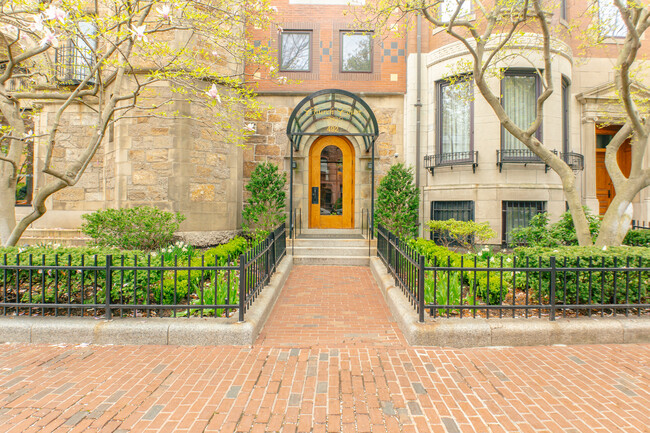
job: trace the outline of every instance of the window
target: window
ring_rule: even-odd
[[[473,92],[473,80],[457,78],[440,82],[438,88],[438,120],[437,118],[439,163],[456,160],[468,159],[473,148],[473,104],[472,100]]]
[[[457,16],[457,18],[463,17],[470,14],[471,8],[471,0],[446,0],[439,6],[439,19],[442,21],[449,21],[452,17],[456,10],[460,6],[460,10]]]
[[[437,221],[444,221],[452,218],[458,221],[474,221],[474,201],[431,201],[431,219]],[[431,239],[435,241],[438,244],[448,244],[453,241],[446,236],[431,233]]]
[[[502,201],[502,222],[503,226],[502,235],[502,241],[504,245],[508,245],[512,243],[512,240],[510,234],[513,229],[521,227],[527,227],[534,216],[538,214],[546,211],[546,202],[540,201]]]
[[[311,68],[311,43],[312,31],[285,31],[281,33],[280,46],[280,71],[309,71]]]
[[[570,85],[567,79],[563,77],[562,82],[562,117],[563,139],[563,151],[565,154],[570,151],[569,132],[569,87]]]
[[[506,112],[516,125],[526,130],[534,121],[536,117],[536,104],[539,93],[539,82],[537,73],[533,72],[506,71],[504,79],[502,81],[502,104]],[[535,156],[527,148],[523,143],[502,127],[502,145],[503,156],[506,160],[510,156],[521,156],[525,153],[530,153],[531,157]],[[536,133],[536,137],[541,140],[541,126]]]
[[[567,15],[568,17],[567,10],[567,1],[565,0],[561,0],[560,9],[560,18],[564,20],[567,20]]]
[[[627,35],[627,29],[625,25],[618,9],[615,5],[613,0],[598,0],[599,16],[601,35],[607,37],[622,38]]]
[[[341,32],[341,63],[340,67],[342,72],[372,72],[372,33],[362,32]]]
[[[87,78],[95,64],[94,54],[97,47],[97,42],[95,38],[97,30],[93,22],[83,21],[78,23],[78,34],[72,37],[65,43],[56,50],[57,79],[63,83],[78,84]],[[94,83],[94,79],[90,78],[89,83]]]
[[[25,150],[21,159],[21,162],[18,168],[19,169],[17,179],[15,195],[15,204],[20,206],[31,205],[32,201],[33,187],[33,147],[34,145],[32,139],[29,142],[25,144]]]

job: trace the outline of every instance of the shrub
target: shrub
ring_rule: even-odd
[[[567,245],[578,245],[575,227],[573,223],[571,212],[567,212],[563,213],[558,221],[549,226],[549,218],[546,212],[535,215],[531,220],[528,227],[523,227],[515,229],[511,233],[514,243],[523,244],[530,246],[549,247],[553,247]],[[589,207],[584,207],[593,241],[598,235],[600,228],[600,217],[592,215]]]
[[[499,304],[501,300],[511,286],[510,274],[496,275],[491,271],[473,271],[469,270],[464,272],[458,271],[436,271],[438,281],[444,281],[443,286],[445,291],[447,278],[451,281],[458,279],[467,287],[467,299],[473,299],[474,292],[487,303],[491,305]],[[490,259],[490,267],[496,267],[495,258],[491,254],[473,255],[463,255],[454,252],[445,247],[437,245],[433,241],[421,239],[409,241],[410,246],[420,254],[425,256],[426,266],[433,266],[461,268],[487,268]],[[425,283],[425,293],[434,288],[433,273],[428,271]],[[436,297],[438,297],[437,291],[439,283],[436,283]]]
[[[405,239],[417,236],[418,224],[419,190],[414,184],[412,168],[407,168],[400,163],[391,167],[387,174],[381,181],[377,191],[377,198],[375,215],[377,223],[382,225],[400,238]]]
[[[556,298],[558,303],[581,303],[621,303],[627,300],[631,303],[642,302],[650,302],[648,288],[650,284],[650,271],[620,271],[614,272],[609,270],[585,272],[572,270],[564,272],[558,271],[556,275]],[[597,247],[562,247],[554,248],[531,247],[514,249],[515,267],[539,266],[550,267],[550,257],[556,257],[556,267],[565,267],[581,269],[598,268],[634,268],[640,265],[647,267],[650,262],[650,249],[639,247],[610,247],[602,249]],[[550,284],[550,272],[531,272],[518,274],[518,287],[525,288],[523,279],[527,279],[529,286],[548,301]]]
[[[164,211],[154,207],[143,206],[127,209],[113,209],[101,210],[81,216],[85,220],[81,228],[82,232],[93,239],[92,243],[97,246],[106,247],[114,247],[126,250],[138,250],[153,251],[169,245],[172,241],[174,233],[179,228],[180,223],[186,219],[182,214]]]
[[[630,230],[626,235],[623,242],[624,245],[632,246],[645,247],[650,247],[650,230],[646,229],[639,229],[637,230]]]
[[[236,265],[241,254],[249,248],[248,242],[243,237],[237,237],[227,243],[205,251],[204,256],[191,256],[192,248],[179,242],[158,252],[126,251],[115,248],[91,247],[59,247],[45,246],[0,248],[0,265],[30,264],[51,266],[57,264],[61,266],[91,266],[101,268],[97,270],[73,270],[19,271],[9,270],[0,276],[0,300],[7,302],[21,302],[27,304],[36,302],[86,304],[104,304],[106,293],[105,287],[106,273],[103,269],[106,265],[106,255],[113,255],[113,266],[133,267],[163,266],[167,269],[177,263],[179,267],[208,267],[217,266]],[[141,270],[127,269],[113,272],[113,284],[110,291],[112,303],[147,305],[189,304],[196,305],[214,303],[224,304],[227,297],[232,304],[238,302],[238,272],[218,270]],[[203,311],[208,315],[222,315],[223,309]],[[191,314],[200,314],[199,309],[192,309]],[[227,289],[230,280],[230,294]]]
[[[475,245],[477,241],[484,242],[496,236],[496,232],[492,230],[488,222],[479,223],[472,221],[457,221],[454,219],[439,221],[434,220],[426,222],[431,232],[437,235],[447,247],[452,240],[469,250],[475,251]]]
[[[286,173],[280,173],[277,166],[271,163],[260,163],[255,168],[252,173],[249,181],[245,188],[252,194],[247,201],[242,212],[244,230],[251,234],[255,231],[262,231],[257,237],[264,236],[286,220],[285,209],[286,193],[283,191],[286,183]]]

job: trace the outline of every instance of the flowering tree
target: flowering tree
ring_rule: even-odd
[[[181,100],[197,104],[202,115],[191,119],[215,132],[220,140],[235,143],[255,128],[243,123],[244,115],[253,116],[260,108],[247,85],[246,62],[266,66],[271,60],[269,53],[257,50],[246,37],[247,27],[264,28],[275,12],[266,0],[183,0],[166,3],[156,0],[100,0],[86,3],[73,0],[63,0],[50,3],[34,0],[14,0],[0,3],[0,85],[0,111],[4,122],[0,132],[0,244],[14,245],[28,226],[46,212],[45,201],[57,191],[77,184],[101,145],[110,123],[129,117],[154,116],[163,118],[191,116],[174,110],[174,102]],[[77,156],[63,165],[53,162],[62,121],[73,108],[81,106],[92,113],[94,133],[85,143],[75,143],[82,148]],[[37,167],[43,179],[33,197],[31,213],[17,222],[14,208],[17,181],[25,153],[36,139],[44,150],[44,157]],[[41,104],[55,104],[54,120],[41,128],[30,129],[31,117],[38,117]],[[156,95],[156,89],[165,84],[171,96]]]
[[[378,0],[366,4],[362,21],[380,28],[394,26],[395,19],[404,22],[414,15],[419,15],[461,43],[467,55],[458,65],[460,72],[470,73],[476,86],[495,114],[503,127],[560,176],[566,199],[574,222],[579,243],[584,246],[593,244],[588,223],[576,185],[576,176],[566,162],[544,144],[536,135],[543,122],[543,106],[554,91],[552,62],[558,41],[553,35],[562,35],[563,31],[553,27],[551,20],[556,3],[542,0],[498,0],[494,1],[472,0]],[[596,245],[619,245],[630,227],[632,199],[644,188],[650,186],[650,170],[642,164],[647,151],[650,132],[648,104],[639,93],[632,90],[634,73],[639,67],[637,60],[644,40],[643,36],[650,25],[650,8],[639,1],[611,0],[607,10],[594,1],[586,21],[591,21],[590,26],[580,22],[578,31],[586,35],[597,35],[590,43],[599,44],[603,36],[623,37],[613,71],[620,105],[624,108],[626,122],[607,147],[605,161],[607,170],[615,186],[616,195],[604,216]],[[491,79],[502,76],[504,61],[510,57],[530,55],[532,49],[540,52],[544,66],[537,69],[542,88],[536,102],[536,116],[530,125],[518,125],[502,104],[500,92]],[[632,167],[629,177],[622,174],[617,162],[617,151],[629,136],[632,143]]]

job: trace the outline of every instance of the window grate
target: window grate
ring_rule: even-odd
[[[437,221],[443,221],[451,219],[454,219],[458,221],[474,221],[475,215],[475,205],[474,201],[431,201],[431,219]],[[431,233],[429,237],[438,244],[456,244],[453,240],[447,236]]]
[[[505,245],[512,245],[511,231],[516,228],[527,227],[534,216],[538,214],[546,211],[546,202],[542,201],[502,201],[502,221],[503,225],[502,236],[502,243]]]

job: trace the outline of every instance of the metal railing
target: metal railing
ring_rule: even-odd
[[[298,235],[302,234],[302,224],[301,217],[302,215],[301,208],[297,208],[292,212],[294,212],[293,219],[293,224],[290,228],[290,235],[291,241],[292,255],[296,255],[294,253],[295,241]]]
[[[244,321],[245,313],[268,282],[286,252],[286,226],[282,224],[262,241],[238,257],[212,258],[194,257],[166,259],[164,254],[152,254],[145,256],[77,256],[41,255],[41,257],[18,255],[10,257],[6,254],[0,258],[0,311],[1,315],[54,316],[91,316],[111,319],[115,316],[124,317],[230,316],[237,309],[240,321]]]
[[[370,210],[366,208],[362,209],[361,222],[361,227],[362,235],[365,236],[368,241],[368,256],[371,257],[371,247],[373,235],[372,230],[371,224],[370,220],[371,220]]]
[[[513,149],[497,150],[497,165],[501,173],[503,164],[510,163],[523,163],[524,165],[531,164],[543,164],[545,167],[545,172],[547,172],[549,167],[546,163],[529,149]],[[553,152],[558,153],[555,150]]]
[[[580,171],[584,170],[584,155],[574,152],[564,152],[560,154],[560,158],[569,165],[570,168],[575,171]]]
[[[497,166],[499,167],[499,171],[501,172],[503,164],[513,163],[534,164],[544,164],[546,173],[548,171],[549,167],[544,161],[529,149],[525,149],[515,149],[497,150]],[[579,171],[584,170],[584,155],[574,152],[560,152],[559,156],[572,170]],[[558,155],[557,150],[551,150],[554,154]]]
[[[614,259],[611,263],[604,258],[576,259],[575,263],[569,263],[566,257],[560,262],[554,257],[521,260],[506,258],[480,260],[476,257],[467,261],[463,256],[453,264],[450,258],[441,263],[435,261],[426,263],[425,258],[381,226],[378,231],[378,255],[418,313],[420,322],[424,321],[425,311],[434,318],[443,317],[500,317],[545,317],[552,321],[558,316],[567,317],[601,315],[650,315],[650,262],[641,258]]]
[[[638,230],[643,229],[650,230],[650,223],[648,222],[644,222],[636,220],[632,220],[631,223],[631,229],[634,230]]]
[[[456,152],[438,153],[434,155],[426,155],[424,158],[424,167],[433,175],[436,167],[451,167],[459,165],[471,165],[474,174],[478,165],[478,151],[464,151],[462,152]]]

